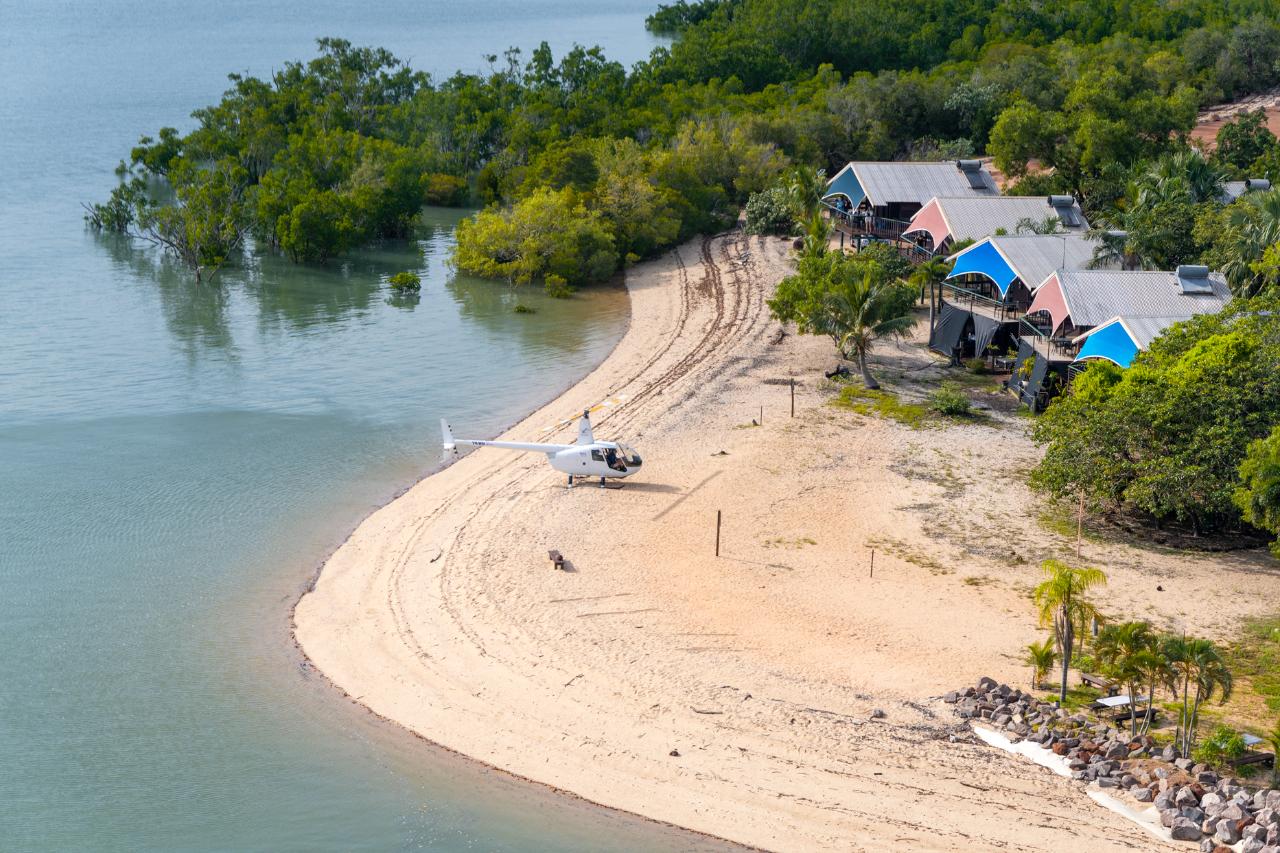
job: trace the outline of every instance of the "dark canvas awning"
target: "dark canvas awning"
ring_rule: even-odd
[[[947,356],[951,356],[956,346],[961,340],[966,324],[970,317],[970,313],[948,303],[944,299],[941,303],[939,315],[929,342],[930,349]]]
[[[974,322],[975,345],[974,352],[975,357],[981,357],[999,329],[1002,324],[998,321],[980,314],[975,313],[971,315]]]

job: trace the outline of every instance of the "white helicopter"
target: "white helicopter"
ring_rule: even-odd
[[[635,473],[642,465],[642,459],[636,451],[624,444],[594,440],[589,414],[607,403],[584,411],[578,422],[578,438],[574,444],[533,443],[465,439],[455,438],[448,423],[441,419],[444,451],[456,453],[458,446],[491,447],[526,452],[544,452],[552,468],[567,474],[569,487],[573,487],[575,478],[600,477],[600,487],[605,487],[606,479],[625,478]]]

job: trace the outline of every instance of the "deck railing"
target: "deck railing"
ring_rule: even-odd
[[[1019,337],[1031,344],[1035,352],[1051,361],[1073,361],[1079,353],[1080,345],[1073,342],[1070,337],[1053,337],[1045,330],[1023,316],[1019,325]]]
[[[932,259],[936,253],[901,236],[911,224],[906,221],[897,220],[866,214],[859,214],[841,209],[823,200],[822,205],[836,230],[855,238],[869,238],[873,240],[890,243],[896,248],[900,255],[913,264],[918,265]]]
[[[898,240],[909,226],[909,222],[872,215],[842,210],[827,202],[822,202],[836,228],[854,236],[870,236],[885,240]]]
[[[954,304],[966,307],[969,311],[982,314],[1000,322],[1015,322],[1025,313],[1027,305],[1023,303],[1000,300],[966,289],[952,282],[942,282],[942,295]]]

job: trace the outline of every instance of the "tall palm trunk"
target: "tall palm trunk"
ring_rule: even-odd
[[[1134,681],[1129,681],[1126,685],[1130,702],[1129,707],[1131,739],[1136,739],[1137,735],[1137,696],[1136,689],[1137,683]]]
[[[1142,734],[1146,735],[1149,731],[1152,723],[1152,718],[1154,698],[1156,687],[1156,680],[1154,674],[1149,677],[1148,686],[1148,690],[1147,705],[1142,728]]]
[[[1060,696],[1060,704],[1065,704],[1067,696],[1068,677],[1073,643],[1073,621],[1064,613],[1061,618],[1063,623],[1062,649],[1063,649],[1061,665]]]
[[[935,291],[935,283],[931,280],[929,283],[929,330],[930,338],[932,338],[935,328],[936,304]]]
[[[867,361],[866,352],[864,348],[859,347],[856,351],[856,357],[865,387],[871,390],[877,390],[881,387],[871,375],[868,368]]]

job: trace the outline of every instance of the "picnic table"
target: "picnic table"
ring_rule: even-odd
[[[1146,697],[1138,697],[1135,701],[1127,695],[1117,695],[1100,698],[1090,706],[1093,711],[1112,714],[1111,718],[1115,723],[1124,722],[1138,716],[1145,715],[1146,710],[1142,705],[1148,701]],[[1152,708],[1153,720],[1156,713],[1156,709]]]
[[[1261,738],[1251,734],[1243,734],[1242,738],[1247,749],[1243,755],[1232,761],[1233,767],[1256,765],[1268,765],[1275,766],[1275,754],[1253,749],[1251,748],[1266,742]]]

